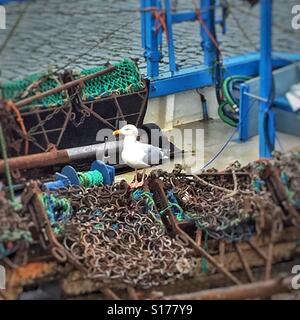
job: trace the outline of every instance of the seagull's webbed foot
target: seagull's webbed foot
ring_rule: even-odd
[[[136,175],[135,173],[134,181],[130,184],[129,185],[131,189],[135,189],[140,188],[144,186],[145,174],[145,170],[143,170],[142,179],[139,183],[138,178],[137,169],[136,171]]]
[[[130,189],[136,189],[140,187],[139,184],[141,184],[137,181],[133,181],[133,182],[129,184]]]
[[[130,184],[131,189],[132,188],[135,188],[135,189],[140,188],[144,186],[144,181],[139,181],[141,182],[136,181],[138,182],[134,182],[132,187],[131,186]]]

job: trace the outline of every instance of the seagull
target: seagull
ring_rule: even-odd
[[[128,124],[123,127],[119,130],[114,131],[112,135],[124,135],[123,149],[121,155],[123,161],[130,167],[135,169],[135,175],[133,183],[129,186],[132,188],[138,188],[143,186],[145,177],[145,168],[149,167],[154,164],[158,164],[159,160],[168,158],[162,149],[149,144],[142,143],[137,141],[138,133],[138,129],[134,125]],[[137,179],[138,169],[143,169],[142,181],[139,183]]]

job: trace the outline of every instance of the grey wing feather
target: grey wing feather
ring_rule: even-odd
[[[163,151],[159,148],[148,144],[145,144],[141,143],[140,145],[142,146],[145,153],[145,155],[142,160],[145,163],[149,165],[152,165],[159,164],[160,160],[161,160],[164,158],[166,158]]]

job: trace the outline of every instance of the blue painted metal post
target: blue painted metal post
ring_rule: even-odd
[[[142,26],[142,45],[145,50],[144,55],[147,61],[147,75],[149,78],[158,77],[159,75],[159,63],[162,58],[162,55],[160,51],[159,44],[161,38],[159,33],[160,31],[157,32],[155,28],[155,18],[150,8],[156,8],[161,11],[161,0],[141,0],[141,6],[142,16],[141,20]]]
[[[172,16],[172,11],[171,0],[165,0],[166,21],[168,37],[168,46],[169,64],[169,68],[172,75],[173,75],[176,70],[177,72],[177,68],[175,58],[175,53],[173,37],[173,30],[172,23],[173,25]]]
[[[274,149],[276,132],[274,122],[274,113],[270,111],[270,107],[271,103],[273,82],[272,77],[272,0],[261,0],[261,30],[260,75],[260,96],[267,101],[260,104],[258,131],[259,129],[259,156],[265,158],[270,158]]]
[[[204,62],[207,66],[212,67],[214,66],[216,59],[216,49],[206,29],[202,26],[201,29],[201,36],[202,40],[201,45],[204,52]],[[211,9],[215,4],[215,0],[200,0],[200,8],[204,10],[202,11],[201,12],[201,16],[203,21],[207,27],[212,36],[216,38],[215,27],[215,10],[211,10]]]

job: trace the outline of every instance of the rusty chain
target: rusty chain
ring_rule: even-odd
[[[167,235],[163,226],[155,221],[148,213],[143,199],[136,201],[131,198],[127,184],[123,182],[112,187],[104,186],[90,189],[76,188],[61,190],[62,195],[70,197],[75,214],[71,221],[66,225],[63,243],[65,249],[73,255],[88,271],[88,277],[99,281],[124,284],[146,289],[155,286],[168,284],[193,273],[197,265],[193,252],[180,238],[172,238]]]
[[[12,268],[17,268],[18,266],[26,264],[28,260],[28,252],[29,246],[32,241],[32,236],[29,230],[29,226],[30,222],[28,218],[24,213],[16,212],[15,210],[4,197],[0,195],[0,262],[2,262],[6,265]]]

